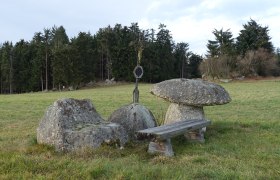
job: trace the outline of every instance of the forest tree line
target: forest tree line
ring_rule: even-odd
[[[1,93],[21,93],[26,92],[59,89],[63,86],[67,87],[71,86],[77,88],[92,81],[97,81],[114,78],[118,81],[134,81],[133,70],[137,63],[137,53],[141,42],[143,50],[141,61],[141,65],[145,71],[141,81],[146,82],[158,82],[166,79],[182,77],[189,78],[200,77],[198,67],[202,59],[202,57],[189,51],[189,44],[183,42],[175,44],[169,31],[164,24],[160,24],[157,33],[155,29],[144,30],[140,29],[137,23],[133,23],[128,27],[117,24],[113,27],[110,26],[100,29],[96,34],[92,35],[88,32],[80,32],[77,37],[69,39],[63,26],[47,28],[40,32],[36,32],[32,40],[30,41],[21,40],[13,45],[11,42],[4,42],[0,48],[0,85]]]
[[[137,63],[137,57],[140,44],[143,49],[142,53],[141,64],[144,70],[144,74],[141,80],[143,82],[159,82],[167,79],[183,77],[186,78],[198,78],[202,75],[212,77],[228,77],[246,75],[279,75],[279,48],[276,53],[268,35],[268,27],[262,27],[253,20],[244,25],[244,29],[240,31],[240,35],[234,40],[230,31],[214,30],[215,40],[209,40],[207,45],[208,51],[206,58],[194,53],[189,50],[189,44],[185,42],[175,43],[170,32],[164,24],[160,24],[157,30],[153,29],[144,30],[140,29],[137,23],[133,23],[129,26],[124,26],[117,24],[113,27],[109,26],[101,29],[94,35],[88,32],[80,32],[76,37],[69,39],[63,26],[49,28],[45,28],[42,32],[35,32],[31,41],[20,40],[14,44],[8,41],[0,44],[0,86],[1,94],[13,93],[18,93],[59,89],[63,86],[67,87],[71,86],[75,89],[83,86],[92,81],[103,81],[114,77],[118,81],[134,81],[134,77],[132,72]],[[256,57],[263,63],[257,66],[255,61]],[[244,61],[246,58],[251,60]]]

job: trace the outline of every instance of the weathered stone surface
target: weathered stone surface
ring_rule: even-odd
[[[62,99],[60,99],[48,108],[37,129],[37,139],[38,143],[54,145],[57,151],[65,150],[69,151],[74,150],[79,148],[90,147],[95,148],[99,146],[104,142],[118,141],[122,146],[126,143],[128,139],[123,127],[115,123],[111,123],[104,121],[101,117],[96,111],[93,105],[90,100]]]
[[[144,106],[137,103],[131,103],[133,104],[126,105],[118,109],[112,113],[108,120],[109,121],[121,124],[124,128],[126,131],[128,135],[130,140],[135,140],[136,138],[135,132],[139,130],[157,126],[155,119],[152,113],[145,107]]]
[[[204,128],[189,132],[185,133],[184,135],[187,140],[191,142],[196,142],[203,143],[205,142],[204,135],[205,131],[206,133],[206,127],[204,127]]]
[[[175,103],[193,106],[199,106],[218,105],[227,103],[231,101],[230,97],[226,90],[221,86],[217,84],[201,80],[185,79],[173,79],[167,80],[156,84],[151,88],[151,93],[168,101]]]
[[[190,119],[205,119],[203,108],[203,107],[190,106],[177,104],[175,103],[171,103],[167,110],[165,117],[165,121],[164,124],[168,124],[176,122],[181,120]]]
[[[166,140],[158,141],[153,142],[152,140],[149,144],[148,151],[148,153],[153,154],[154,154],[158,153],[166,156],[170,156],[170,157],[174,155],[174,152],[171,144],[171,140],[169,139]]]

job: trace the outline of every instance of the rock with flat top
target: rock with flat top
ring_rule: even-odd
[[[86,147],[95,148],[99,147],[102,143],[117,142],[122,146],[126,143],[128,139],[124,129],[121,125],[104,121],[100,115],[98,114],[91,101],[89,100],[64,99],[60,99],[48,108],[37,129],[37,139],[38,143],[53,145],[57,151],[70,151]]]

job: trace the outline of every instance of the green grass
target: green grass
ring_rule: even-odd
[[[0,95],[0,179],[279,179],[280,172],[280,81],[258,81],[253,83],[247,82],[222,84],[228,91],[232,98],[232,102],[226,105],[219,106],[205,107],[205,115],[212,120],[212,124],[207,130],[205,144],[190,143],[179,137],[171,139],[176,156],[169,158],[158,155],[150,155],[146,152],[148,143],[129,143],[123,151],[111,146],[104,146],[98,149],[85,149],[78,152],[66,153],[56,153],[52,147],[36,144],[36,129],[47,107],[60,98],[69,97],[82,99],[87,98],[92,100],[98,112],[105,118],[109,117],[112,112],[123,105],[130,103],[132,98],[133,85],[126,85],[64,92],[35,93],[15,95]],[[151,110],[160,123],[169,104],[149,94],[150,84],[140,84],[140,102]]]

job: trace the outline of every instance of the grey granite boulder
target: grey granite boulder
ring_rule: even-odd
[[[99,147],[102,143],[115,142],[119,142],[122,147],[126,143],[128,139],[123,127],[118,124],[104,121],[101,117],[97,112],[90,100],[62,99],[60,99],[48,108],[37,129],[37,139],[38,143],[49,144],[55,146],[56,150],[61,151],[65,150],[69,151],[81,148],[90,147],[94,148]]]
[[[156,84],[151,88],[151,93],[168,101],[172,103],[171,104],[168,109],[166,115],[165,120],[165,124],[174,122],[185,119],[205,119],[203,108],[203,106],[219,105],[229,103],[231,99],[227,91],[221,86],[217,84],[198,79],[197,80],[189,79],[172,79],[168,80]]]
[[[131,103],[133,104],[126,105],[118,109],[112,113],[108,120],[109,121],[121,124],[125,129],[128,135],[130,140],[134,140],[137,138],[135,133],[136,131],[148,128],[157,126],[157,124],[153,115],[146,107],[137,103]]]

